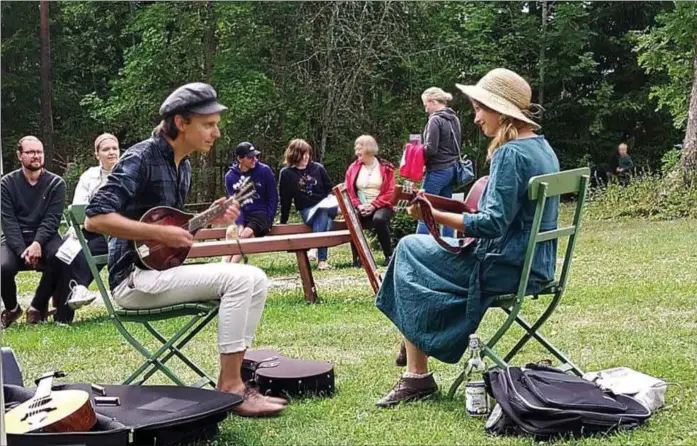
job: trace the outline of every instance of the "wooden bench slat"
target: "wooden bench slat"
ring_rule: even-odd
[[[312,229],[307,225],[300,223],[293,224],[274,225],[267,236],[285,235],[311,233]],[[226,228],[211,228],[207,229],[202,229],[195,234],[195,240],[225,239]],[[342,220],[334,221],[333,230],[346,230],[347,228],[346,222]],[[371,221],[364,223],[364,229],[368,229],[372,227]]]
[[[284,251],[296,251],[324,247],[331,247],[351,242],[351,237],[348,230],[339,230],[319,233],[294,234],[270,236],[238,240],[245,254],[251,254]],[[241,254],[237,241],[213,241],[197,243],[191,248],[188,258],[194,258]]]

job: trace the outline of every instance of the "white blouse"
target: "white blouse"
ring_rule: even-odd
[[[363,204],[369,204],[378,196],[383,183],[383,179],[381,173],[378,160],[376,159],[372,166],[362,165],[356,181],[356,185],[357,195]]]
[[[76,187],[72,204],[75,205],[87,205],[91,199],[101,187],[106,184],[109,172],[103,169],[99,166],[94,166],[89,168],[82,174]]]

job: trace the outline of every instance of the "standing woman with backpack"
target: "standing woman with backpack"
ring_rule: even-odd
[[[430,87],[422,93],[422,101],[429,118],[424,131],[424,140],[426,164],[426,172],[421,188],[428,193],[445,197],[451,199],[456,171],[456,164],[459,158],[459,152],[461,137],[461,127],[459,119],[453,110],[446,105],[454,96],[437,87]],[[428,234],[428,229],[421,219],[417,227],[417,234]],[[454,229],[447,227],[442,227],[442,236],[453,237]]]

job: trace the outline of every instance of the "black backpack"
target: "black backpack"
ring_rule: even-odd
[[[498,403],[487,422],[485,429],[492,434],[527,434],[539,437],[570,436],[580,436],[635,428],[649,418],[651,411],[636,400],[626,395],[616,395],[602,390],[594,383],[575,376],[568,375],[554,368],[529,364],[525,368],[513,367],[492,370],[486,373],[484,377],[488,393],[495,398]]]

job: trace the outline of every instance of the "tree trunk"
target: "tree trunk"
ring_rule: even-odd
[[[214,149],[207,153],[200,153],[198,161],[198,171],[200,187],[197,194],[197,202],[209,202],[218,198],[218,174],[216,158]],[[217,50],[216,25],[213,2],[208,0],[204,7],[203,54],[203,78],[206,82],[210,82],[214,66],[215,55]]]
[[[683,168],[685,173],[686,179],[693,180],[697,177],[697,42],[696,40],[695,53],[693,57],[693,66],[694,76],[691,93],[689,106],[687,127],[684,139],[681,160]]]
[[[541,28],[541,40],[539,56],[539,86],[538,103],[542,106],[544,106],[544,96],[545,74],[545,65],[546,33],[548,9],[547,0],[542,1]],[[540,111],[539,119],[542,120],[543,112]]]
[[[49,16],[49,4],[48,0],[41,0],[39,5],[40,17],[40,70],[41,94],[41,137],[44,147],[46,168],[50,169],[51,167],[54,154],[53,135],[52,102],[51,67]]]

